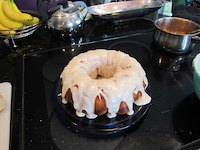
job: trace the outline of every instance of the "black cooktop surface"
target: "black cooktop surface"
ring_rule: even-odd
[[[50,150],[81,149],[128,150],[132,149],[143,150],[179,149],[178,148],[186,149],[192,144],[198,147],[195,142],[190,142],[200,140],[200,122],[197,116],[200,112],[200,102],[197,98],[194,92],[193,85],[191,62],[195,55],[199,52],[197,44],[191,52],[185,54],[177,55],[166,53],[158,49],[152,41],[153,31],[147,32],[138,32],[141,34],[131,34],[103,41],[95,42],[91,42],[70,47],[66,47],[50,49],[43,52],[26,53],[20,60],[19,65],[19,70],[22,74],[21,78],[23,82],[19,82],[16,90],[15,109],[20,109],[19,113],[14,115],[12,128],[11,149],[16,149],[17,147],[21,150]],[[63,68],[69,61],[72,58],[80,53],[96,48],[114,49],[122,51],[137,59],[141,64],[146,72],[149,81],[152,100],[148,111],[142,120],[131,127],[122,134],[111,137],[88,136],[87,132],[79,132],[78,128],[74,129],[65,122],[57,111],[53,96],[55,84]]]

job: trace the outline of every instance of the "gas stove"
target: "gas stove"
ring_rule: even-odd
[[[197,43],[189,53],[180,55],[171,54],[158,49],[152,39],[154,26],[151,21],[143,20],[145,21],[137,20],[140,24],[129,22],[119,24],[115,26],[116,23],[111,24],[104,22],[100,25],[95,24],[95,28],[89,30],[86,24],[86,29],[83,34],[82,41],[76,44],[69,46],[63,45],[59,47],[54,46],[44,51],[35,51],[25,54],[19,61],[18,67],[19,77],[15,92],[15,100],[13,106],[12,135],[11,133],[11,149],[29,150],[44,150],[48,149],[56,150],[75,149],[79,150],[82,149],[127,150],[132,149],[143,150],[147,149],[151,150],[187,148],[192,145],[198,146],[200,135],[200,120],[196,117],[200,112],[200,102],[194,93],[191,62],[195,55],[199,52]],[[111,137],[101,136],[95,133],[91,136],[89,131],[82,132],[78,125],[75,129],[63,118],[56,107],[54,95],[55,93],[55,85],[64,66],[75,56],[86,51],[99,48],[108,49],[114,49],[122,51],[137,59],[145,70],[149,83],[149,92],[152,98],[152,102],[141,116],[140,121],[132,122],[131,126],[124,132],[119,134],[115,134]],[[106,23],[110,29],[103,30],[101,25]]]

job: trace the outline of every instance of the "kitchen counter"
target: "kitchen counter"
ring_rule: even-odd
[[[147,149],[151,150],[192,149],[196,149],[200,148],[200,122],[197,116],[200,112],[200,102],[194,93],[191,63],[196,54],[200,52],[199,48],[200,44],[196,42],[189,53],[178,55],[170,54],[158,49],[152,39],[154,28],[153,22],[146,19],[129,20],[122,22],[117,22],[97,20],[92,19],[87,21],[81,34],[73,39],[66,38],[64,39],[59,39],[50,34],[44,24],[31,36],[21,39],[15,40],[16,48],[14,48],[11,41],[6,41],[7,45],[2,40],[0,56],[1,66],[0,81],[9,81],[13,86],[12,112],[11,129],[11,150],[35,149],[39,150],[50,149],[58,150],[67,149],[114,149],[118,150],[135,149],[140,150]],[[88,137],[86,133],[81,133],[77,130],[71,132],[71,127],[67,126],[60,121],[51,96],[52,94],[54,85],[60,73],[66,62],[76,55],[88,49],[94,49],[97,48],[119,49],[133,55],[142,65],[147,73],[150,85],[150,93],[152,97],[152,101],[149,110],[140,123],[119,136],[107,138]]]

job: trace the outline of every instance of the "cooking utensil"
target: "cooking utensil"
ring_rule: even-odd
[[[94,16],[95,17],[103,19],[124,19],[137,17],[141,17],[156,11],[157,10],[162,7],[162,3],[160,3],[155,1],[137,0],[133,0],[135,1],[130,1],[114,2],[103,4],[96,5],[88,7],[88,12]]]
[[[173,53],[185,53],[189,51],[190,51],[193,44],[192,39],[200,40],[198,39],[200,38],[196,37],[199,33],[200,35],[200,25],[188,19],[181,18],[177,17],[164,17],[166,18],[161,18],[155,21],[154,25],[155,24],[154,41],[159,48],[160,46],[160,48]]]
[[[152,48],[154,49],[153,54],[152,61],[157,68],[161,69],[165,69],[171,72],[174,72],[179,71],[183,69],[187,66],[189,59],[188,61],[188,56],[187,54],[177,55],[173,55],[170,53],[163,51],[162,51],[153,44],[152,46],[153,46]]]
[[[59,2],[60,6],[57,10],[56,9],[52,15],[51,15],[49,20],[47,22],[48,29],[50,29],[52,33],[58,37],[61,36],[72,36],[79,32],[82,28],[83,27],[84,19],[87,13],[87,8],[86,4],[82,1],[70,2],[72,1],[69,1],[60,3]],[[79,7],[85,7],[80,10],[80,8]]]

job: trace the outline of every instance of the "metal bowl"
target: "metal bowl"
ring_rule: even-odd
[[[13,39],[17,39],[29,36],[29,35],[33,34],[33,31],[34,33],[41,24],[41,20],[40,22],[30,25],[27,26],[22,28],[16,29],[11,29],[13,30],[17,33],[14,34],[6,34],[0,33],[0,37],[2,38]],[[8,33],[11,31],[9,30],[7,30]],[[4,31],[6,31],[5,29]]]
[[[192,39],[195,38],[196,35],[200,34],[200,25],[188,19],[181,18],[177,17],[164,17],[166,18],[161,18],[155,21],[154,25],[155,24],[154,41],[159,48],[160,46],[160,48],[173,53],[185,53],[191,50],[191,48],[193,44]]]

